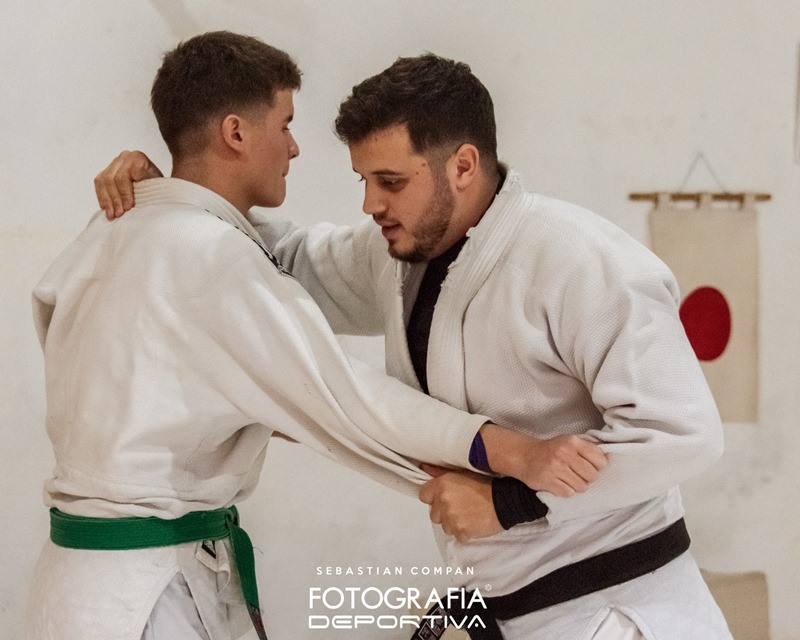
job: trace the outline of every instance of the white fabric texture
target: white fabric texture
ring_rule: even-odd
[[[141,640],[210,640],[201,620],[196,605],[186,582],[181,574],[176,574],[167,586],[157,601],[147,622]]]
[[[99,211],[84,231],[56,260],[34,291],[34,315],[45,358],[48,430],[57,463],[45,486],[45,503],[71,514],[96,517],[151,516],[174,519],[191,511],[228,507],[252,494],[272,431],[277,430],[389,486],[416,497],[416,486],[428,477],[414,464],[417,459],[466,467],[472,438],[487,418],[465,414],[345,355],[317,306],[296,280],[282,272],[269,260],[245,217],[218,195],[198,185],[175,179],[156,179],[136,185],[137,207],[120,220],[108,222]],[[194,545],[120,552],[72,550],[46,545],[33,588],[30,638],[139,639],[155,600],[177,571],[183,573],[213,640],[229,637],[227,610],[219,604],[217,591],[230,583],[229,570],[198,561]]]
[[[219,563],[215,565],[205,559],[206,552],[201,549],[201,543],[188,543],[177,546],[118,552],[64,549],[47,540],[35,571],[29,607],[27,637],[32,640],[77,640],[90,639],[139,640],[157,602],[176,574],[181,572],[188,586],[211,640],[235,638],[253,627],[243,603],[237,575],[230,565],[230,548],[227,543],[216,543]]]
[[[540,492],[550,511],[546,520],[518,526],[492,537],[461,544],[437,530],[445,559],[450,565],[475,568],[466,586],[483,590],[490,583],[493,596],[508,593],[562,566],[644,538],[664,529],[684,514],[677,485],[720,457],[723,431],[715,404],[678,317],[678,289],[670,270],[645,247],[602,218],[577,206],[525,191],[513,170],[450,268],[435,309],[430,334],[427,371],[431,395],[457,406],[490,415],[495,422],[544,438],[565,434],[588,434],[596,438],[609,455],[609,465],[586,493],[566,499]],[[418,385],[406,344],[405,327],[425,266],[392,260],[378,228],[369,218],[355,228],[320,225],[304,229],[261,218],[254,225],[267,244],[316,299],[337,333],[386,333],[386,370],[411,385]]]

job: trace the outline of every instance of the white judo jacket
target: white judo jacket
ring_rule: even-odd
[[[239,503],[254,491],[271,433],[277,430],[387,485],[415,496],[417,485],[427,479],[413,461],[422,460],[467,467],[471,441],[486,418],[455,410],[345,355],[316,304],[295,279],[283,271],[260,244],[247,219],[222,197],[198,185],[175,179],[155,179],[136,184],[136,208],[119,220],[109,223],[100,212],[55,261],[34,291],[34,318],[44,353],[47,397],[47,429],[55,453],[55,470],[45,484],[45,503],[69,514],[94,517],[151,516],[174,519],[191,511],[221,508]],[[41,556],[32,593],[30,639],[138,640],[155,601],[177,571],[185,576],[213,640],[231,637],[231,625],[244,632],[248,623],[235,575],[232,579],[227,546],[219,543],[216,561],[192,543],[173,547],[118,552],[63,549],[48,542]]]
[[[517,526],[498,535],[462,544],[438,531],[445,560],[453,565],[475,568],[466,585],[472,588],[492,587],[491,595],[507,594],[562,566],[641,539],[665,528],[684,514],[677,484],[702,470],[722,454],[722,428],[717,409],[679,319],[677,285],[669,269],[646,248],[606,220],[582,208],[525,191],[511,170],[494,202],[474,228],[444,281],[432,320],[426,372],[431,395],[454,406],[492,416],[493,421],[545,439],[564,434],[591,434],[609,455],[609,465],[586,493],[563,499],[541,491],[539,495],[549,508],[547,519]],[[354,228],[322,224],[304,230],[272,220],[254,224],[268,245],[314,297],[337,333],[385,333],[387,371],[410,385],[419,386],[408,352],[405,329],[426,264],[407,264],[390,258],[379,228],[370,218]]]

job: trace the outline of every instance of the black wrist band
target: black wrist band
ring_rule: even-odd
[[[508,477],[492,478],[492,496],[496,514],[501,525],[507,530],[515,525],[540,519],[546,516],[549,508],[538,498],[537,493],[522,482],[514,478]]]

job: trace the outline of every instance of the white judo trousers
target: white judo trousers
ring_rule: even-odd
[[[120,220],[108,222],[100,212],[53,263],[34,291],[34,317],[45,359],[47,430],[55,455],[55,470],[45,483],[45,504],[71,515],[101,518],[132,517],[178,518],[190,512],[225,508],[245,500],[255,489],[272,431],[279,431],[325,455],[395,489],[416,497],[418,485],[428,478],[414,461],[423,460],[467,468],[470,444],[486,417],[468,414],[433,399],[348,356],[343,351],[319,309],[297,281],[283,271],[261,245],[247,219],[222,197],[196,184],[167,178],[136,184],[137,207]],[[178,573],[184,578],[211,640],[226,640],[245,631],[247,617],[227,544],[220,543],[213,558],[194,543],[125,551],[68,549],[45,543],[31,591],[28,637],[32,640],[139,640],[161,595]]]
[[[196,605],[186,582],[181,574],[177,574],[168,585],[156,603],[145,626],[142,636],[142,640],[170,640],[174,639],[189,640],[210,640],[208,633],[203,624]]]
[[[510,170],[501,189],[450,267],[432,317],[426,374],[431,395],[456,407],[491,415],[494,421],[542,438],[584,433],[596,439],[609,457],[609,464],[586,492],[566,499],[538,492],[550,510],[546,519],[516,526],[492,537],[462,543],[434,528],[447,565],[474,568],[464,586],[482,591],[491,584],[491,596],[506,595],[562,567],[644,539],[662,531],[685,515],[677,484],[705,469],[722,453],[722,425],[712,397],[678,316],[679,291],[672,272],[649,250],[609,222],[581,207],[526,191],[516,173]],[[353,228],[325,224],[303,229],[270,217],[254,220],[257,232],[318,302],[335,331],[345,334],[385,334],[387,372],[419,388],[406,341],[406,326],[426,265],[404,263],[391,258],[379,228],[370,218]],[[674,636],[670,616],[660,616],[661,609],[680,617],[684,608],[683,595],[665,590],[660,607],[646,609],[653,638],[684,640],[692,635]],[[689,555],[687,586],[708,611],[700,613],[700,628],[709,616],[719,623],[703,640],[729,638],[725,623]],[[531,623],[547,613],[538,612],[504,625],[519,638],[553,640]],[[578,605],[586,624],[608,606],[581,599],[555,607],[569,620]],[[580,637],[581,629],[571,628],[564,638]]]

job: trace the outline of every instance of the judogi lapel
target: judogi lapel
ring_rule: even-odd
[[[428,381],[430,395],[455,407],[463,409],[467,408],[465,377],[463,331],[463,321],[468,306],[508,248],[522,220],[522,212],[527,211],[532,196],[522,190],[517,174],[510,171],[500,192],[477,226],[467,232],[468,240],[453,264],[449,273],[443,284],[432,322],[428,350]]]

